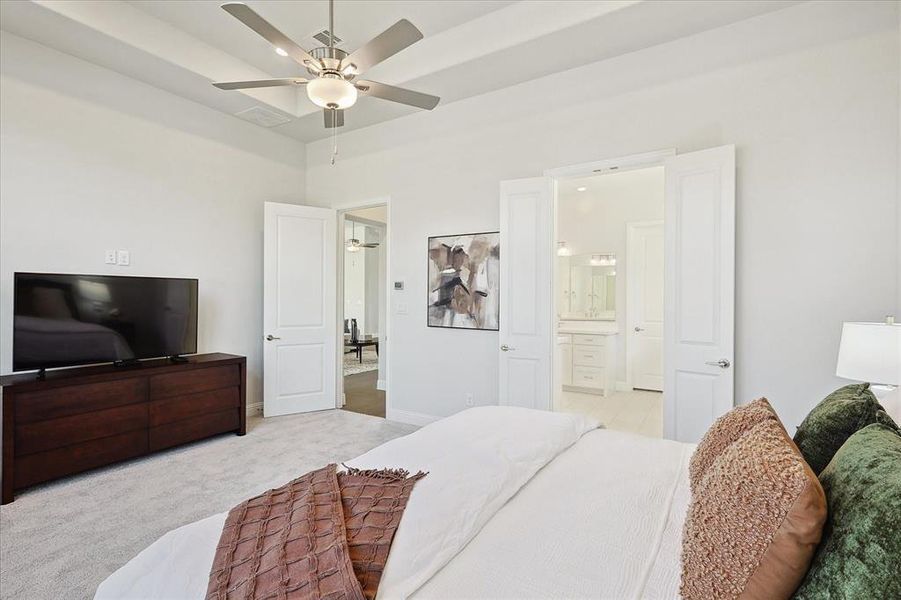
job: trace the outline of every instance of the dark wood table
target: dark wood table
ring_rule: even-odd
[[[374,346],[377,356],[379,352],[379,341],[377,337],[373,336],[363,336],[365,337],[355,340],[345,340],[345,348],[351,348],[357,355],[359,362],[362,363],[362,349],[365,347]]]

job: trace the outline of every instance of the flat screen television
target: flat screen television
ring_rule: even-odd
[[[37,273],[14,273],[13,371],[40,370],[49,368],[109,362],[128,364],[141,359],[159,357],[174,357],[197,352],[197,317],[198,283],[195,279]]]

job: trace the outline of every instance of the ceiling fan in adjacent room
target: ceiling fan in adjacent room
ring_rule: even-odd
[[[423,34],[409,21],[402,19],[351,54],[335,47],[333,0],[329,0],[328,46],[315,48],[308,52],[295,43],[245,4],[238,2],[222,4],[223,9],[268,41],[279,55],[289,57],[306,69],[312,78],[298,77],[249,81],[217,82],[213,83],[218,89],[229,90],[283,86],[306,85],[307,96],[315,104],[323,108],[325,128],[334,128],[344,126],[344,110],[353,106],[359,95],[370,96],[428,110],[432,109],[441,101],[439,97],[369,80],[356,79],[359,75],[423,38]]]
[[[352,225],[352,237],[345,242],[346,251],[351,252],[358,252],[362,249],[375,248],[379,246],[379,242],[362,243],[359,239],[355,237],[355,221],[351,221]]]

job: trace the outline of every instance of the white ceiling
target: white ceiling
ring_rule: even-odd
[[[648,47],[796,4],[798,0],[684,0],[677,2],[657,0],[614,0],[589,2],[581,0],[336,0],[335,32],[351,52],[401,18],[408,18],[426,35],[424,39],[367,72],[365,78],[439,95],[443,105],[553,73]],[[1,28],[233,115],[257,106],[273,112],[288,121],[271,129],[304,142],[327,137],[321,112],[309,102],[303,88],[278,88],[225,92],[212,87],[210,81],[280,77],[303,75],[288,58],[279,57],[266,42],[221,9],[218,1],[122,0],[89,1],[7,0],[0,2]],[[313,47],[310,36],[328,26],[327,0],[290,1],[248,0],[247,4],[305,48]],[[363,98],[346,112],[344,132],[409,114],[418,110],[373,98]]]
[[[362,1],[336,0],[335,5],[335,33],[342,41],[339,47],[349,52],[359,47],[402,18],[410,20],[428,37],[436,34],[513,3],[514,0],[497,1],[491,0],[437,0],[413,2],[374,0]],[[129,4],[190,34],[200,40],[277,77],[289,77],[298,75],[298,67],[291,59],[278,56],[267,42],[222,10],[218,1],[191,1],[129,0]],[[307,49],[319,44],[310,40],[312,35],[328,28],[328,4],[326,0],[287,1],[281,0],[251,0],[245,2],[289,37]]]
[[[370,221],[374,221],[380,223],[387,223],[387,205],[383,205],[373,207],[353,210],[346,213],[346,217],[352,218],[355,217],[361,218]]]

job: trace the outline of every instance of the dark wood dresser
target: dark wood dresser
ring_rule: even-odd
[[[136,366],[122,368],[104,365],[47,372],[45,380],[37,380],[35,373],[0,377],[3,392],[2,437],[2,504],[13,501],[15,491],[36,484],[226,432],[246,433],[246,358],[239,356],[215,353],[191,356],[186,363],[174,363],[166,359],[142,361]]]

